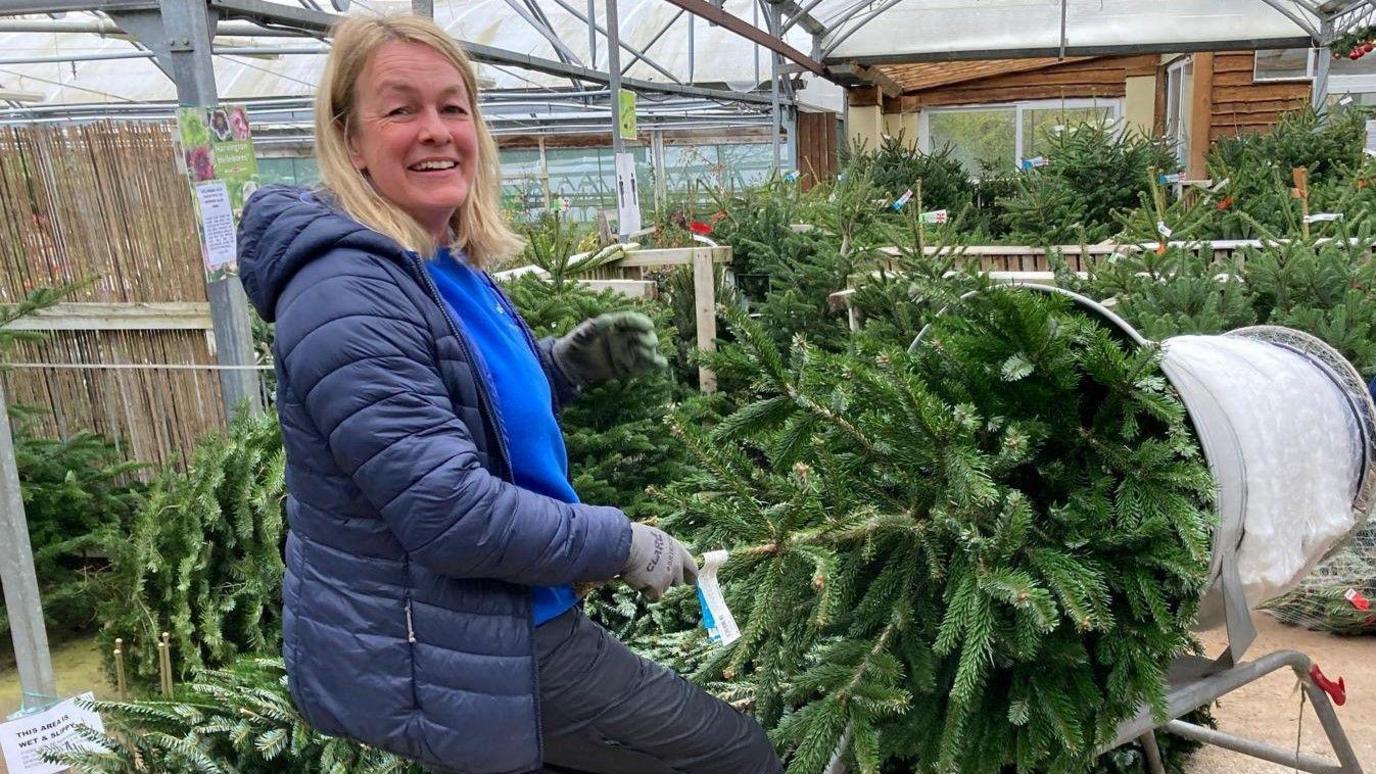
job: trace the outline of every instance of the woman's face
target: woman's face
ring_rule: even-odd
[[[459,71],[446,57],[427,45],[411,42],[391,42],[381,45],[368,59],[355,85],[356,112],[349,141],[351,160],[356,168],[366,173],[377,191],[419,221],[440,241],[446,241],[449,219],[470,193],[479,160],[477,136],[469,95]]]

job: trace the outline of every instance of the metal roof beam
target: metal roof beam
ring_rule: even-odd
[[[683,81],[673,73],[657,63],[642,50],[634,47],[622,41],[618,38],[619,48],[637,56],[648,65],[675,83],[682,83]],[[596,25],[591,21],[592,17],[582,13],[563,0],[554,0],[558,5],[575,18],[591,26],[593,31],[590,35],[590,51],[595,40],[595,35],[600,32],[607,37],[607,30],[601,25]]]
[[[1293,3],[1288,0],[1261,0],[1266,4],[1308,33],[1313,41],[1320,41],[1320,31],[1309,20],[1305,18],[1293,7]]]
[[[560,76],[574,76],[583,80],[603,84],[610,84],[610,74],[588,68],[530,56],[489,46],[459,41],[467,53],[477,61],[495,64],[511,65],[538,72]],[[686,95],[710,99],[761,104],[768,104],[770,100],[766,95],[733,92],[673,83],[660,83],[628,78],[621,78],[622,86],[637,91]]]
[[[267,2],[263,0],[210,0],[211,7],[219,12],[221,19],[244,19],[263,26],[285,27],[316,35],[325,34],[336,21],[343,18],[341,15]]]
[[[770,4],[776,6],[788,17],[783,27],[785,31],[795,24],[800,25],[809,33],[815,37],[825,34],[827,30],[823,24],[810,14],[810,8],[816,5],[821,0],[814,0],[808,8],[800,7],[796,0],[765,0]]]
[[[647,52],[665,35],[685,12],[681,8],[670,20],[667,24],[656,33],[642,49],[643,52]],[[629,62],[622,66],[621,71],[623,75],[638,61],[644,58],[644,53],[640,54],[635,54]]]
[[[1069,46],[1065,49],[1065,57],[1119,56],[1153,53],[1184,53],[1310,47],[1314,41],[1306,35],[1286,38],[1210,41],[1186,43],[1168,42],[1135,45]],[[1016,49],[1008,48],[981,50],[913,52],[908,53],[836,57],[829,57],[823,60],[828,67],[847,64],[873,65],[888,65],[913,63],[1047,57],[1058,57],[1062,49],[1057,45]]]
[[[827,56],[837,48],[843,42],[899,2],[901,0],[885,0],[881,5],[868,13],[843,33],[838,26],[836,32],[827,40],[823,41],[823,57]]]
[[[790,46],[782,40],[773,36],[738,17],[725,11],[705,0],[666,0],[668,2],[729,30],[778,54],[783,56],[818,76],[829,78],[829,74],[823,64]]]
[[[521,6],[519,0],[506,0],[507,5],[531,27],[550,43],[559,59],[565,63],[582,64],[580,60],[564,42],[546,21],[540,19],[533,15],[529,9]]]
[[[158,0],[7,0],[0,8],[0,16],[74,12],[86,11],[137,10],[157,10],[160,6]]]

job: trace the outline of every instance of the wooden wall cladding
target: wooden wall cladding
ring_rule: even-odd
[[[799,174],[802,189],[807,190],[820,182],[834,178],[838,171],[837,146],[837,115],[833,112],[799,112],[797,119]]]
[[[1042,69],[986,77],[961,83],[924,90],[916,94],[920,107],[994,103],[1027,100],[1094,97],[1115,98],[1124,96],[1126,77],[1155,74],[1158,58],[1153,55],[1123,57],[1102,57],[1046,67]]]
[[[1272,127],[1284,113],[1304,109],[1310,102],[1311,86],[1307,81],[1254,82],[1254,52],[1220,52],[1214,56],[1210,136],[1211,141],[1221,137],[1260,132]]]

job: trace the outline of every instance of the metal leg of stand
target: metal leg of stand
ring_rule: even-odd
[[[1154,730],[1143,735],[1139,740],[1143,748],[1149,774],[1166,774],[1155,733]]]
[[[1313,662],[1298,650],[1274,651],[1256,660],[1175,684],[1167,694],[1167,722],[1159,728],[1183,737],[1315,774],[1362,774],[1363,770],[1340,723],[1327,694],[1314,684],[1309,674]],[[1304,752],[1297,756],[1294,750],[1285,750],[1250,739],[1183,722],[1177,718],[1284,667],[1290,667],[1301,682],[1337,758],[1337,763]],[[1121,725],[1115,740],[1099,750],[1104,752],[1135,739],[1143,739],[1158,726],[1150,711],[1144,708],[1139,714]]]

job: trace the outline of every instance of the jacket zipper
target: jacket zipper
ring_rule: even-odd
[[[422,284],[438,307],[449,329],[454,336],[467,359],[477,367],[478,362],[474,357],[468,342],[445,307],[443,299],[429,274],[421,263],[418,254],[412,250],[405,253],[411,261],[413,270],[419,274]],[[492,402],[482,379],[475,379],[475,389],[484,408],[493,419],[496,425],[494,439],[508,475],[512,475],[514,470],[503,435],[500,414]]]
[[[412,644],[416,643],[416,638],[413,625],[412,610],[412,602],[408,593],[405,605],[405,611],[407,631],[408,642]]]
[[[506,311],[517,324],[524,336],[538,364],[544,368],[539,347],[529,327],[524,320],[516,311],[504,292],[500,290],[490,276],[482,271],[481,276]],[[560,412],[560,406],[555,385],[551,383],[551,406],[557,419]]]
[[[443,299],[429,274],[422,265],[418,254],[409,250],[405,252],[411,263],[411,267],[419,276],[432,301],[437,305],[449,329],[470,362],[477,364],[467,340],[446,308]],[[508,474],[514,476],[514,467],[509,457],[502,431],[500,416],[490,399],[482,379],[475,379],[475,389],[484,406],[497,423],[495,439]],[[539,732],[542,725],[538,666],[533,651],[530,659],[536,734],[537,761],[543,762],[543,734]],[[533,343],[533,337],[522,319],[514,313],[503,294],[497,291],[500,303],[512,314],[525,333],[527,340],[532,343],[537,362],[540,356],[538,349]],[[408,592],[406,609],[409,635],[414,644],[414,634],[411,630],[411,612],[410,597]],[[526,623],[533,649],[535,630],[533,616],[527,616]],[[551,385],[551,399],[557,409],[557,399],[553,385]],[[483,274],[486,281],[491,284],[490,278]]]

